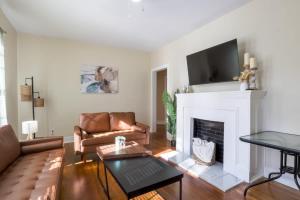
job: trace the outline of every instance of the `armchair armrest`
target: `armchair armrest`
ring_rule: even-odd
[[[150,127],[149,126],[142,123],[136,122],[136,126],[141,128],[141,129],[145,130],[145,134],[147,135],[146,140],[146,142],[144,143],[149,144],[150,140]]]
[[[21,152],[23,154],[37,153],[38,152],[45,151],[53,149],[62,148],[63,146],[63,137],[61,136],[57,136],[55,137],[51,137],[39,138],[27,141],[22,141],[20,142]]]
[[[144,130],[146,131],[144,132],[149,132],[150,128],[149,126],[142,123],[136,122],[136,126],[137,126],[143,129]]]
[[[83,136],[81,128],[79,126],[75,126],[74,129],[74,150],[76,154],[80,154],[81,152],[81,141],[83,138]]]

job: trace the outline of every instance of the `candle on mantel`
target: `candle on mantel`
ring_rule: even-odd
[[[245,53],[244,56],[244,64],[245,66],[250,64],[250,62],[249,57],[250,59],[250,54],[249,53]]]
[[[253,69],[257,67],[256,60],[254,57],[251,57],[250,60],[250,69]]]

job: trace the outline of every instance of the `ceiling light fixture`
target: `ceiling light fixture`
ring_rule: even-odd
[[[130,0],[133,2],[141,2],[143,0]]]

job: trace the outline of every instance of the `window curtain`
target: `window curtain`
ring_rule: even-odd
[[[5,85],[5,73],[4,56],[4,41],[3,36],[4,38],[4,34],[2,31],[0,34],[0,126],[7,124],[6,106],[6,101],[5,92],[6,94]]]

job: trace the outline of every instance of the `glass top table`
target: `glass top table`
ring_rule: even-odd
[[[263,131],[265,132],[260,132],[250,135],[240,137],[240,141],[246,142],[257,145],[271,148],[279,150],[283,150],[294,153],[299,154],[300,154],[300,135],[297,135],[284,133],[272,131]]]
[[[273,181],[281,177],[284,173],[289,173],[294,175],[294,180],[299,190],[300,186],[298,179],[300,178],[300,135],[291,134],[278,132],[274,131],[264,131],[241,137],[240,138],[241,141],[260,146],[276,149],[280,151],[280,165],[279,172],[273,172],[269,174],[268,178],[257,182],[251,183],[244,191],[244,196],[246,196],[248,190],[252,187],[268,182]],[[290,156],[294,158],[294,166],[292,167],[287,165],[287,157]]]

